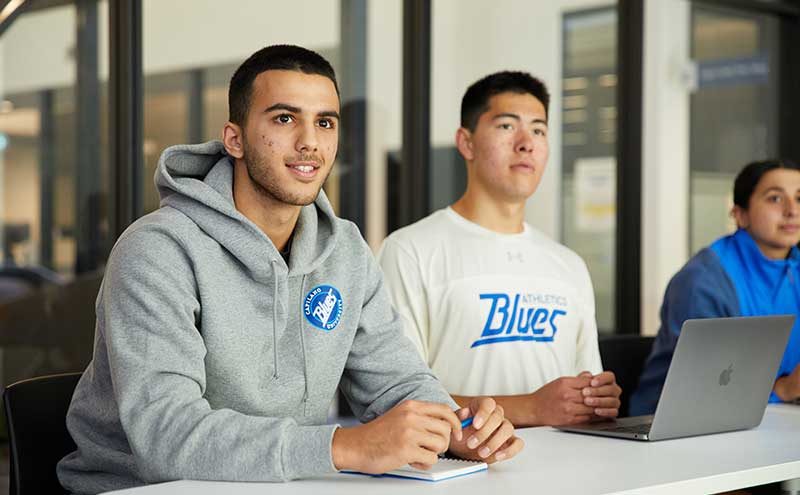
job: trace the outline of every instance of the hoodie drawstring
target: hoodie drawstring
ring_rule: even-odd
[[[307,364],[306,350],[304,342],[304,326],[303,309],[301,304],[300,309],[301,314],[299,319],[300,323],[300,338],[302,350],[304,373],[304,392],[303,399],[304,409],[305,411],[309,392],[308,384],[309,380],[309,372]],[[301,294],[305,294],[305,283],[306,275],[303,273],[301,284]]]
[[[279,282],[276,264],[278,260],[272,259],[271,262],[274,276],[273,285],[273,350],[274,368],[273,379],[278,379],[278,351],[277,328],[277,316],[278,294],[278,284]]]
[[[278,282],[279,283],[276,264],[277,260],[273,259],[271,262],[274,276],[273,281],[273,350],[274,368],[273,379],[278,379],[278,352],[277,329]],[[304,326],[303,308],[300,304],[300,328],[299,328],[303,362],[304,376],[304,392],[302,400],[305,414],[307,414],[307,403],[309,395],[309,374],[303,328]],[[305,285],[306,275],[303,274],[301,284],[301,295],[305,290]]]

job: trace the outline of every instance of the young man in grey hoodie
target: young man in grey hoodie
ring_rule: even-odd
[[[229,88],[230,121],[223,128],[223,141],[170,147],[162,155],[155,179],[162,199],[160,209],[140,219],[122,234],[112,251],[98,298],[94,358],[77,386],[66,421],[78,448],[58,464],[61,483],[72,492],[91,493],[175,479],[273,481],[315,476],[346,469],[379,474],[407,463],[430,467],[441,452],[493,461],[514,456],[523,445],[493,399],[482,398],[459,410],[404,336],[371,253],[353,224],[336,217],[321,188],[338,151],[339,99],[333,68],[320,55],[302,48],[282,45],[259,50],[237,69]],[[349,429],[326,424],[326,414],[338,386],[364,424]],[[462,430],[460,421],[474,415],[473,426]]]

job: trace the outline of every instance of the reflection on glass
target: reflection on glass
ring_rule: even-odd
[[[777,151],[777,62],[777,21],[769,16],[704,6],[692,5],[692,56],[698,67],[698,89],[691,97],[690,178],[690,247],[692,254],[727,232],[734,230],[735,226],[729,215],[732,204],[732,185],[736,174],[748,162],[773,156]]]
[[[82,370],[90,359],[94,326],[94,305],[101,272],[110,244],[108,225],[108,180],[106,65],[99,55],[100,33],[106,31],[107,2],[82,2],[79,6],[59,2],[32,6],[6,29],[0,38],[0,220],[2,263],[0,267],[0,386],[35,375]]]
[[[616,163],[616,9],[612,7],[565,14],[563,22],[564,34],[562,134],[562,206],[563,210],[562,233],[563,242],[584,259],[591,275],[595,291],[598,329],[605,333],[613,332],[614,319],[615,267]]]

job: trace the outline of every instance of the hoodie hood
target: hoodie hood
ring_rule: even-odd
[[[256,279],[264,282],[271,281],[273,273],[272,264],[285,265],[283,259],[267,235],[236,209],[233,195],[234,161],[225,151],[223,144],[217,140],[200,144],[171,146],[162,153],[155,175],[155,183],[159,192],[161,205],[175,208],[191,219],[207,234],[216,240],[237,258]],[[294,232],[287,275],[304,275],[312,272],[328,258],[335,247],[339,232],[334,212],[324,192],[322,189],[313,203],[302,207]]]

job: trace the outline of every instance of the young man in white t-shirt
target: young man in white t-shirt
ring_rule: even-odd
[[[475,396],[491,395],[504,409],[507,417],[517,426],[574,424],[598,417],[617,417],[621,390],[612,371],[603,372],[598,349],[593,290],[585,263],[576,253],[549,238],[524,222],[525,203],[538,187],[548,159],[547,123],[548,91],[543,83],[524,72],[501,72],[487,76],[471,86],[462,99],[461,126],[456,133],[456,146],[466,161],[468,181],[465,193],[456,203],[392,234],[386,240],[378,256],[396,308],[405,321],[406,333],[458,404],[465,405]]]

